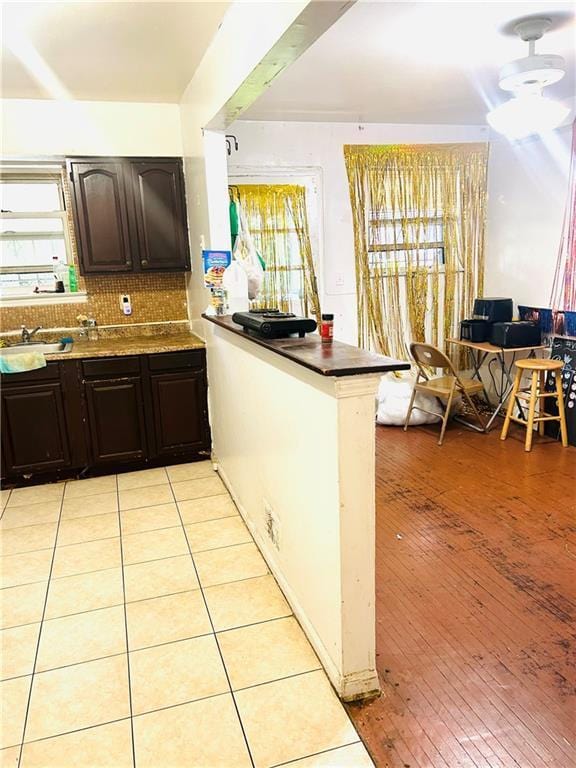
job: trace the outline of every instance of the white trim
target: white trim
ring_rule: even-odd
[[[88,296],[86,292],[76,292],[72,293],[31,294],[16,296],[4,295],[0,295],[0,307],[5,308],[14,307],[35,306],[39,306],[59,304],[79,304],[88,302]]]
[[[322,166],[292,166],[270,165],[255,166],[249,165],[229,165],[228,170],[228,186],[240,183],[256,183],[279,184],[290,182],[295,183],[299,180],[311,183],[315,200],[307,199],[308,224],[318,286],[319,299],[323,296],[324,280],[324,191],[323,170]]]
[[[271,178],[313,176],[322,178],[322,166],[296,166],[292,165],[288,166],[276,165],[240,165],[230,164],[228,171],[229,178],[236,177],[260,177]],[[276,183],[275,181],[270,183]]]
[[[44,161],[40,159],[27,160],[23,159],[19,160],[16,158],[12,160],[7,159],[0,162],[0,177],[4,178],[3,174],[33,173],[37,172],[48,175],[48,171],[52,170],[56,173],[60,174],[65,166],[65,156],[60,161],[56,162],[52,159]]]
[[[66,207],[64,183],[64,163],[54,167],[59,170],[53,174],[47,172],[48,166],[32,168],[32,172],[38,172],[40,178],[27,180],[24,176],[19,175],[24,171],[9,171],[9,175],[14,176],[14,181],[9,179],[3,183],[57,183],[61,208],[55,211],[32,212],[34,211],[0,213],[0,218],[4,220],[21,219],[59,219],[62,224],[62,232],[53,233],[56,237],[61,236],[64,242],[65,254],[65,266],[75,266],[70,231],[71,222],[70,217],[71,212]],[[22,265],[29,267],[38,267],[37,272],[44,272],[51,271],[51,264],[46,265]],[[17,265],[9,269],[0,269],[0,273],[7,274],[18,274]],[[2,173],[7,170],[4,164],[0,162],[0,180],[4,180]],[[0,293],[0,306],[12,306],[5,302]],[[19,234],[29,234],[33,237],[34,233],[14,233],[13,239],[18,239]],[[59,301],[54,303],[70,303],[65,301]],[[47,301],[37,303],[53,303]],[[9,236],[2,239],[10,240]],[[23,270],[28,273],[31,270]]]

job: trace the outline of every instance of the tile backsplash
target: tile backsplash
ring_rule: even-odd
[[[94,317],[99,325],[125,325],[137,323],[151,323],[188,320],[186,281],[186,273],[176,272],[170,273],[80,276],[78,266],[78,256],[71,212],[71,202],[67,180],[64,174],[64,193],[67,209],[70,213],[68,219],[69,235],[73,260],[77,270],[79,291],[87,292],[87,301],[76,303],[32,305],[17,307],[0,307],[0,331],[5,332],[19,329],[21,325],[41,325],[45,328],[69,328],[77,326],[77,315],[82,314]],[[126,317],[120,309],[119,296],[127,293],[131,296],[132,314]]]
[[[80,303],[0,308],[0,327],[2,331],[16,330],[22,325],[41,325],[46,328],[74,327],[78,324],[76,318],[81,313],[95,318],[99,325],[113,325],[186,320],[188,317],[185,275],[181,273],[162,273],[156,274],[115,276],[110,275],[80,279],[78,287],[88,293],[88,301]],[[120,309],[119,298],[122,293],[130,293],[132,306],[132,315],[126,317]]]

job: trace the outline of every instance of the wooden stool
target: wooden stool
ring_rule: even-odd
[[[515,361],[517,371],[509,401],[506,416],[501,434],[501,441],[506,439],[511,421],[526,425],[525,451],[531,451],[534,422],[538,423],[540,436],[544,436],[544,421],[560,421],[560,426],[562,446],[567,448],[568,444],[562,385],[562,378],[559,374],[563,367],[563,362],[558,360],[532,358]],[[528,402],[528,419],[512,416],[517,397]],[[545,392],[545,374],[551,371],[556,371],[555,384],[556,382],[556,392]],[[545,410],[545,400],[549,397],[556,397],[558,404],[558,415],[547,414]],[[524,371],[531,372],[531,384],[529,388],[524,390],[520,389],[521,379]],[[538,415],[535,415],[537,401],[539,402]]]

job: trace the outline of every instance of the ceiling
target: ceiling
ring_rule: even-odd
[[[459,124],[464,125],[485,124],[485,111],[508,98],[498,87],[498,70],[504,63],[527,55],[527,44],[510,32],[510,21],[528,15],[553,16],[556,26],[536,45],[537,52],[556,53],[566,57],[568,73],[561,82],[546,89],[546,95],[561,99],[572,99],[575,92],[575,46],[574,7],[572,3],[543,0],[539,2],[372,2],[360,0],[290,67],[277,77],[271,86],[242,116],[243,120],[289,120]]]
[[[178,102],[216,31],[228,6],[228,2],[10,2],[2,4],[2,98],[69,98],[73,99],[148,102]]]

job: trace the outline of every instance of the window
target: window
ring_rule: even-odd
[[[3,296],[31,294],[36,286],[46,290],[54,290],[53,266],[55,257],[64,264],[71,262],[67,226],[67,220],[60,167],[45,168],[2,169],[0,180],[0,289]]]
[[[271,177],[260,179],[241,178],[242,183],[230,185],[231,200],[238,204],[237,214],[240,218],[240,232],[245,231],[265,265],[263,284],[257,296],[252,302],[252,308],[273,307],[300,315],[315,316],[320,314],[317,283],[313,254],[318,252],[317,199],[316,183],[311,178],[290,176],[276,180]]]
[[[445,265],[444,247],[444,219],[442,213],[432,212],[427,216],[411,215],[412,211],[404,218],[395,218],[391,211],[378,212],[372,211],[369,225],[369,262],[371,269],[386,272],[390,266],[404,271],[409,265],[430,268]]]
[[[304,313],[304,270],[297,230],[285,221],[283,227],[280,223],[268,231],[252,226],[250,232],[254,240],[255,246],[258,252],[266,255],[266,270],[264,274],[264,286],[262,292],[262,305],[278,304],[280,309],[294,311],[300,314]]]

